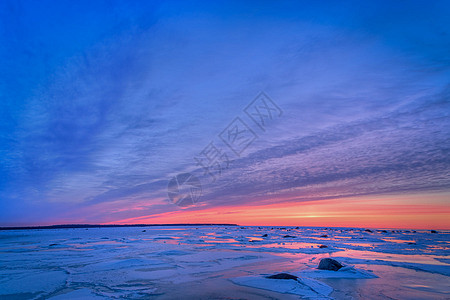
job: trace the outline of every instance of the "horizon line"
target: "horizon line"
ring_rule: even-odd
[[[405,231],[434,231],[438,230],[445,231],[449,231],[449,229],[437,228],[434,229],[428,228],[417,229],[407,228],[372,227],[332,226],[305,226],[285,225],[287,226],[279,225],[244,225],[228,223],[168,223],[136,224],[78,224],[64,224],[42,225],[20,226],[1,226],[0,231],[5,230],[27,230],[50,229],[56,229],[95,228],[131,227],[146,227],[169,226],[223,226],[246,227],[269,227],[281,229],[284,228],[322,228],[326,229],[331,228],[360,229],[390,230]]]

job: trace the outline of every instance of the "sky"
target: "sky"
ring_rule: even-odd
[[[450,229],[450,3],[446,1],[66,1],[4,1],[0,6],[0,226],[48,225],[53,224],[230,223],[246,225],[272,225]]]

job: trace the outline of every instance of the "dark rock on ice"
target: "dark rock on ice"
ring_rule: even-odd
[[[325,270],[337,271],[343,267],[343,265],[337,261],[333,259],[329,258],[324,258],[323,260],[322,258],[319,264],[318,269]]]
[[[365,229],[365,233],[366,232],[372,233],[373,231],[369,229]]]
[[[266,234],[262,235],[262,237],[269,237],[267,236],[269,235]]]
[[[323,238],[327,238],[329,236],[325,234],[326,235],[322,235],[319,237]]]
[[[278,273],[280,274],[271,275],[266,277],[266,278],[273,279],[288,279],[286,280],[290,279],[297,280],[298,277],[287,273]]]
[[[320,245],[319,248],[328,248],[328,246],[324,245]]]
[[[434,233],[439,233],[435,230],[432,230],[429,232]]]
[[[288,235],[284,235],[286,236],[283,236],[283,238],[295,238],[295,236]]]

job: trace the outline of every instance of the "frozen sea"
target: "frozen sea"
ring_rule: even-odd
[[[0,231],[0,299],[279,299],[450,299],[450,232],[437,231],[388,230],[341,228],[205,226],[154,227],[73,228],[37,230],[12,230]],[[328,257],[335,259],[346,266],[338,271],[317,270],[320,259]],[[269,279],[265,276],[283,272],[298,276],[298,280]]]

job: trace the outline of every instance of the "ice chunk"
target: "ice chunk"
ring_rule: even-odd
[[[331,299],[327,297],[334,291],[331,287],[321,282],[311,279],[303,278],[299,278],[296,280],[270,279],[263,276],[248,276],[244,277],[231,278],[231,281],[236,284],[246,286],[268,290],[281,293],[293,294],[314,299]]]
[[[298,274],[303,277],[314,278],[318,279],[319,278],[353,278],[357,279],[368,278],[377,278],[378,276],[368,271],[360,269],[356,269],[355,267],[351,266],[345,266],[337,271],[325,270],[321,270],[315,269],[303,270]]]

